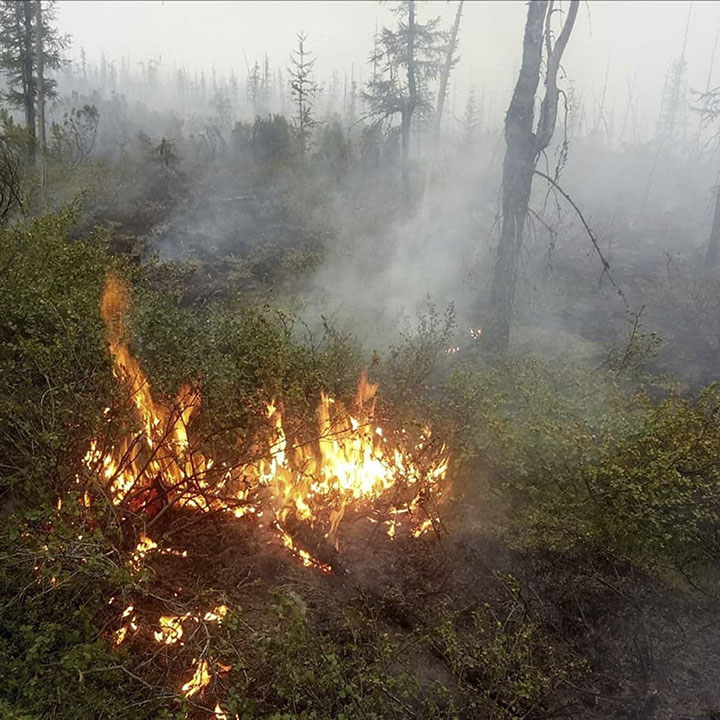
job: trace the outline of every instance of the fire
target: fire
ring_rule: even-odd
[[[158,621],[160,630],[153,633],[153,637],[157,643],[169,645],[174,644],[182,638],[184,633],[183,622],[190,621],[197,623],[201,621],[212,623],[220,624],[227,613],[227,607],[221,604],[212,610],[208,611],[201,615],[192,613],[186,613],[176,616],[161,616]]]
[[[113,633],[113,637],[115,644],[119,645],[123,643],[127,636],[128,630],[135,632],[138,630],[137,617],[134,611],[134,606],[129,604],[123,612],[121,616],[122,619],[130,618],[126,623]]]
[[[150,518],[172,506],[199,512],[214,511],[253,520],[267,528],[302,564],[330,573],[331,567],[313,557],[307,548],[301,547],[292,527],[302,522],[338,550],[340,525],[348,511],[376,517],[382,505],[388,536],[393,538],[405,527],[409,536],[418,536],[434,526],[429,514],[441,492],[449,463],[445,446],[428,451],[431,432],[426,429],[413,447],[402,433],[394,445],[374,419],[378,386],[362,374],[351,410],[322,392],[317,412],[316,441],[293,444],[286,436],[280,402],[272,401],[265,410],[271,436],[264,457],[256,461],[216,462],[192,445],[187,429],[201,402],[197,389],[191,385],[182,386],[173,405],[167,407],[154,399],[148,379],[127,345],[128,334],[125,320],[130,302],[128,289],[118,274],[108,273],[101,306],[115,378],[124,386],[139,418],[139,429],[114,441],[110,438],[95,438],[85,457],[85,466],[99,478],[113,503]],[[137,568],[149,551],[178,553],[159,550],[153,540],[142,534],[130,564]],[[163,642],[170,638],[161,627]]]
[[[182,620],[184,616],[161,616],[159,619],[160,631],[154,632],[154,638],[156,642],[169,645],[177,642],[183,635]]]
[[[128,404],[137,414],[137,428],[119,437],[98,437],[91,441],[83,463],[115,505],[151,520],[172,506],[199,513],[211,511],[257,524],[303,565],[326,573],[334,572],[328,557],[338,551],[341,523],[347,515],[364,517],[383,528],[390,541],[403,534],[413,539],[440,527],[435,508],[443,492],[448,466],[447,450],[433,441],[428,427],[413,442],[407,432],[389,433],[376,422],[377,384],[370,382],[363,371],[352,406],[348,408],[325,392],[320,395],[313,441],[295,442],[286,435],[281,402],[273,400],[266,405],[268,438],[258,460],[217,461],[193,445],[188,429],[202,402],[198,390],[191,383],[180,388],[173,404],[166,405],[153,398],[149,381],[129,348],[126,320],[130,299],[129,290],[118,274],[108,273],[101,306],[115,378],[128,393]],[[229,608],[222,604],[211,609],[160,615],[156,622],[140,627],[136,607],[128,604],[112,637],[117,645],[136,637],[146,637],[161,646],[176,646],[192,641],[191,625],[223,623]],[[201,695],[212,681],[213,672],[231,669],[208,658],[193,659],[192,674],[180,689],[186,698]],[[139,571],[149,553],[186,557],[188,552],[162,547],[146,533],[140,534],[127,566]],[[81,506],[89,509],[94,498],[85,490]],[[213,713],[217,720],[229,717],[217,703]],[[108,407],[104,412],[110,427],[113,415]]]
[[[210,664],[205,658],[192,662],[196,663],[194,672],[191,678],[181,688],[182,693],[188,698],[196,694],[203,692],[210,683],[212,679]],[[231,668],[216,661],[214,664],[220,672],[228,672]]]
[[[210,683],[212,678],[209,671],[209,666],[206,660],[202,659],[197,662],[194,673],[190,680],[183,685],[181,689],[184,695],[188,698],[202,691]]]

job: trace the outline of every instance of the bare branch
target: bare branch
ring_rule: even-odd
[[[553,178],[539,170],[535,170],[534,174],[540,176],[553,186],[556,191],[561,194],[576,212],[589,237],[594,249],[601,261],[603,268],[603,275],[607,275],[610,282],[616,290],[621,298],[625,306],[629,308],[629,304],[624,293],[612,276],[610,263],[605,257],[599,246],[596,236],[588,224],[579,208],[569,195],[565,192]]]

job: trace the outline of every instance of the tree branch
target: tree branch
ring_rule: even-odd
[[[599,246],[597,239],[595,235],[585,219],[580,209],[572,199],[560,186],[552,177],[536,169],[534,174],[539,176],[546,180],[557,192],[561,194],[564,198],[576,212],[603,266],[603,275],[607,274],[609,280],[618,293],[626,307],[629,308],[629,304],[624,293],[612,276],[610,263],[605,257]]]

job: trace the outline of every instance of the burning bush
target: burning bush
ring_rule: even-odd
[[[98,481],[97,489],[121,510],[148,518],[151,525],[172,506],[203,512],[230,513],[237,518],[254,517],[279,534],[285,546],[302,559],[303,563],[328,570],[328,564],[313,558],[307,550],[297,547],[288,526],[305,520],[338,549],[338,527],[347,509],[365,512],[371,521],[387,525],[386,533],[393,538],[399,525],[406,526],[414,537],[439,524],[436,506],[447,470],[445,445],[434,443],[427,428],[414,440],[402,428],[389,443],[375,417],[376,386],[361,376],[352,413],[322,391],[317,411],[316,434],[312,441],[287,442],[280,407],[272,400],[266,405],[269,443],[254,443],[252,455],[215,459],[189,440],[190,420],[200,407],[200,393],[191,385],[182,385],[173,405],[163,405],[153,398],[149,381],[126,345],[125,317],[130,306],[127,288],[117,274],[110,273],[103,294],[102,309],[115,376],[126,387],[129,401],[136,407],[140,427],[116,439],[108,432],[92,441],[84,465]]]

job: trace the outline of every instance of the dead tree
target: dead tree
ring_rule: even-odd
[[[552,0],[530,0],[524,34],[522,62],[516,86],[506,115],[505,126],[506,151],[503,169],[502,192],[502,221],[492,283],[490,316],[482,335],[485,347],[494,352],[504,352],[508,347],[512,312],[516,292],[517,270],[533,179],[539,155],[547,148],[555,129],[559,95],[557,80],[561,59],[574,25],[580,0],[571,0],[566,18],[554,45],[552,41],[551,26],[553,13],[558,11]],[[543,50],[545,50],[545,91],[536,128],[534,121],[534,106],[543,64]]]
[[[720,258],[720,184],[718,184],[715,193],[715,203],[713,219],[706,257],[706,265],[713,268],[717,266]]]
[[[715,190],[715,202],[713,220],[706,255],[706,267],[715,268],[720,260],[720,181]],[[716,121],[720,116],[720,86],[706,93],[695,93],[700,105],[692,109],[699,113],[702,125],[707,126]]]
[[[458,59],[457,54],[459,29],[464,4],[464,0],[459,0],[453,25],[451,29],[444,62],[440,78],[436,107],[433,117],[431,157],[428,166],[425,191],[429,190],[432,183],[440,138],[440,134],[442,119],[449,81],[452,70]]]

